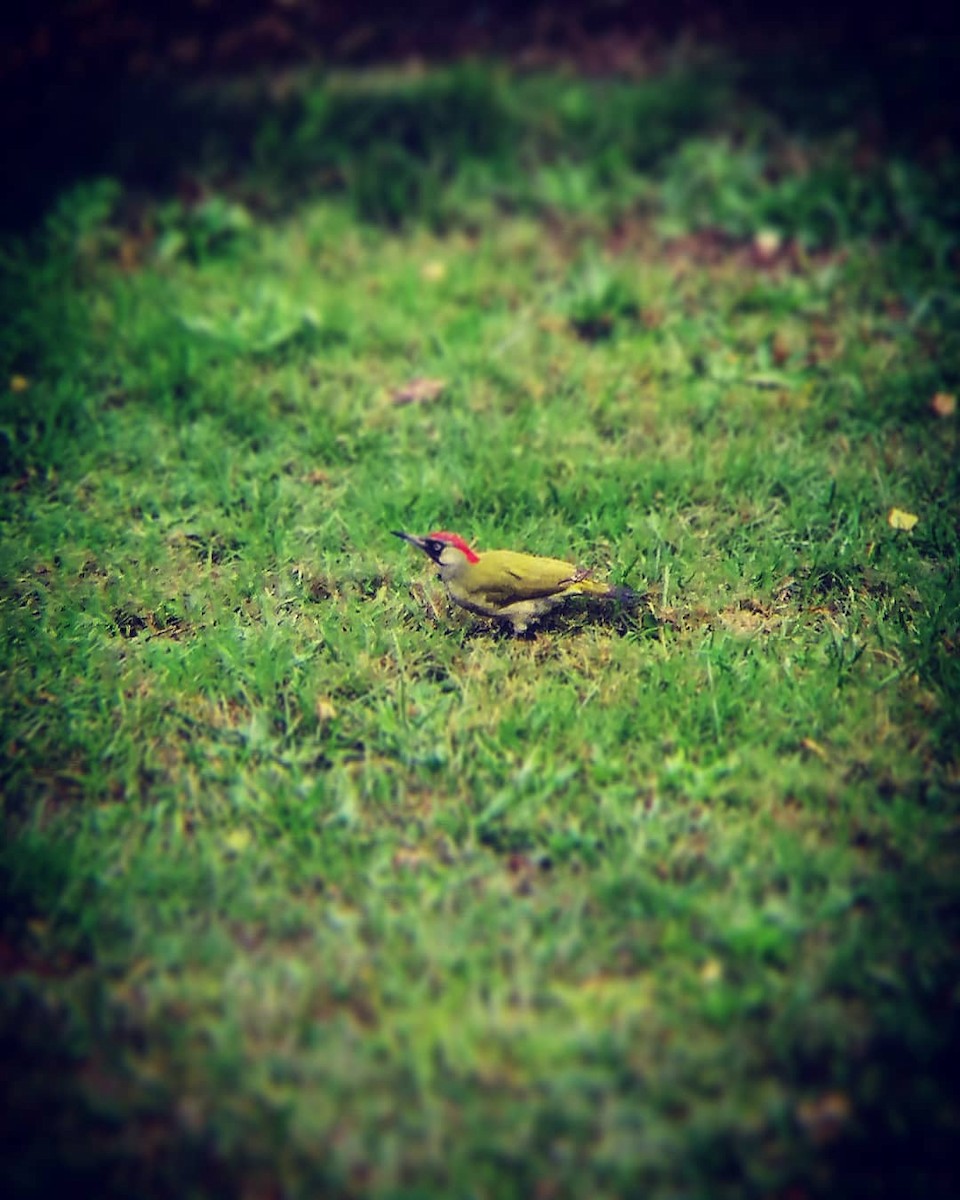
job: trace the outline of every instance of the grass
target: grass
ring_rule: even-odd
[[[861,155],[850,110],[818,130],[800,130],[722,73],[612,87],[547,76],[524,80],[474,67],[464,75],[302,84],[293,103],[260,113],[253,163],[225,178],[223,142],[194,159],[204,199],[188,203],[107,177],[64,190],[37,232],[5,243],[2,451],[3,1015],[8,1183],[22,1196],[82,1182],[107,1195],[682,1197],[952,1194],[957,1129],[958,587],[957,416],[931,405],[960,379],[951,156]],[[637,614],[573,607],[517,641],[450,607],[424,564],[388,531],[457,528],[477,543],[567,555],[646,595]],[[444,382],[432,401],[398,404],[394,393],[418,377]],[[919,517],[912,531],[890,527],[894,507]]]

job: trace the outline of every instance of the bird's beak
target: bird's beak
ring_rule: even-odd
[[[425,543],[426,539],[400,531],[391,531],[393,535],[404,540],[425,551]]]

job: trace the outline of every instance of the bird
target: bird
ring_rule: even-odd
[[[595,582],[588,572],[569,561],[508,550],[495,550],[478,553],[458,533],[442,530],[420,536],[393,529],[392,534],[417,547],[436,563],[442,581],[451,600],[471,612],[510,624],[518,637],[549,611],[569,598],[580,595],[620,601],[625,604],[637,604],[641,598],[632,588]]]

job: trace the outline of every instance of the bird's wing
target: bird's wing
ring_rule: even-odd
[[[476,590],[484,595],[492,606],[553,595],[563,590],[565,585],[576,581],[578,573],[574,564],[561,560],[523,554],[511,551],[491,551],[481,555],[479,563],[474,566]]]

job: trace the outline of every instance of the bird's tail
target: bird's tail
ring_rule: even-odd
[[[588,578],[582,578],[577,580],[573,589],[581,594],[615,600],[621,604],[635,606],[641,602],[642,596],[632,588],[622,585],[618,586],[601,583]]]
[[[615,585],[607,587],[607,596],[621,604],[634,607],[639,606],[643,599],[643,595],[631,587],[624,585]]]

